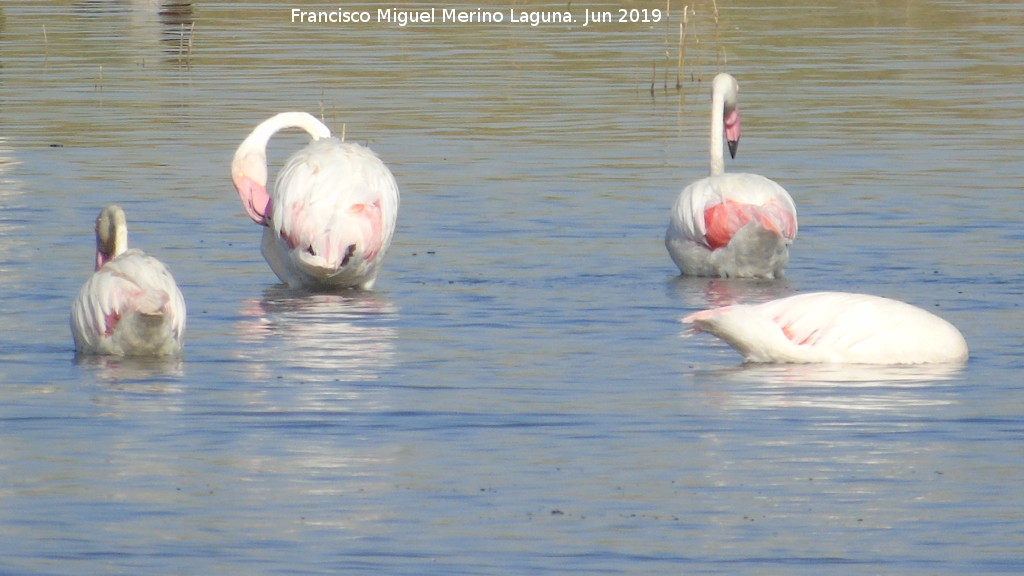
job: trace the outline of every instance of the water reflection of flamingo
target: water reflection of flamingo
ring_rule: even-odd
[[[702,311],[685,317],[683,321],[721,338],[751,362],[889,364],[911,364],[967,361],[968,349],[962,334],[949,322],[929,312],[906,303],[871,295],[834,292],[820,292],[796,295],[756,305],[737,305]]]
[[[166,408],[162,400],[158,400],[157,396],[167,396],[180,394],[183,390],[180,380],[185,374],[184,361],[181,355],[154,357],[150,356],[77,355],[74,360],[74,364],[87,370],[96,377],[96,381],[108,386],[111,391],[115,390],[143,394],[151,397],[159,409]]]
[[[747,363],[740,366],[724,367],[694,374],[696,387],[707,390],[705,398],[709,405],[721,410],[761,410],[808,409],[858,413],[885,412],[892,418],[899,414],[918,414],[922,411],[958,403],[957,386],[951,383],[963,373],[964,367],[962,363],[939,363],[908,365],[848,364],[828,364],[824,363],[786,364]]]
[[[393,364],[395,332],[390,324],[397,310],[393,304],[376,293],[356,292],[341,294],[317,293],[311,294],[284,288],[279,285],[267,289],[262,299],[243,300],[242,319],[238,326],[239,338],[245,345],[245,364],[251,378],[262,379],[275,372],[297,373],[307,383],[324,382],[333,385],[340,381],[377,380],[380,371]]]
[[[731,153],[734,158],[740,135],[740,120],[737,105],[738,84],[732,75],[721,73],[713,80],[710,140],[710,175],[691,184],[681,191],[674,204],[665,240],[670,256],[684,275],[702,276],[778,278],[788,263],[790,246],[797,233],[797,216],[792,198],[779,184],[758,174],[724,173],[723,131]]]
[[[87,0],[74,3],[72,10],[77,17],[92,20],[88,25],[91,30],[98,24],[104,28],[103,32],[117,39],[117,43],[141,65],[155,55],[151,49],[163,44],[162,51],[167,60],[185,64],[191,56],[193,27],[195,19],[195,8],[192,0]]]
[[[257,126],[240,145],[232,160],[232,176],[234,185],[249,216],[264,228],[261,252],[276,275],[289,286],[319,289],[354,288],[370,289],[374,285],[384,256],[392,240],[399,206],[399,192],[392,173],[370,149],[331,137],[330,130],[308,113],[287,112],[276,115]],[[290,157],[277,177],[274,189],[268,193],[266,148],[270,138],[278,131],[293,127],[302,128],[314,138],[313,142]]]
[[[83,285],[72,307],[71,328],[77,352],[87,354],[104,354],[124,356],[161,356],[177,354],[182,350],[186,318],[186,309],[184,299],[171,274],[163,263],[139,250],[127,250],[127,225],[124,211],[119,205],[110,205],[101,212],[96,222],[96,257],[95,272]]]
[[[677,276],[668,285],[676,298],[680,299],[687,308],[698,310],[742,303],[759,303],[795,294],[795,289],[787,279],[730,279],[710,277]]]

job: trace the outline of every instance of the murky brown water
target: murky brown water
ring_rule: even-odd
[[[4,572],[46,574],[378,573],[407,574],[613,573],[618,574],[1013,574],[1024,570],[1021,359],[1024,145],[1024,6],[1018,2],[833,2],[817,7],[720,1],[717,28],[707,1],[689,16],[680,91],[675,86],[682,5],[671,5],[669,24],[519,25],[299,25],[279,3],[0,2],[0,553]],[[239,207],[227,173],[233,149],[257,121],[286,108],[307,110],[377,151],[396,173],[403,195],[398,232],[374,293],[309,296],[282,289],[258,253],[259,232]],[[679,318],[698,307],[820,289],[864,291],[908,300],[946,316],[966,333],[973,359],[962,369],[742,366],[733,351],[709,337],[683,337]],[[744,132],[739,156],[726,169],[762,173],[785,185],[797,202],[801,225],[786,280],[770,283],[678,278],[661,240],[674,194],[706,171],[707,79],[725,69],[740,79]],[[91,270],[93,217],[114,200],[128,209],[132,242],[170,264],[190,305],[187,356],[176,362],[75,361],[67,321],[71,300]],[[571,3],[571,12],[661,9],[664,3]],[[289,133],[273,141],[270,160],[279,164],[304,138]],[[529,2],[515,9],[562,11],[567,5]],[[352,9],[396,8],[367,2]]]

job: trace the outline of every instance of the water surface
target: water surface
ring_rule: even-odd
[[[835,2],[819,6],[720,2],[717,27],[708,1],[687,18],[685,63],[676,89],[681,6],[672,6],[668,24],[548,25],[296,25],[279,2],[109,2],[0,3],[0,555],[4,572],[43,574],[438,574],[595,573],[623,574],[1017,574],[1024,568],[1021,352],[1024,148],[1024,12],[1016,2]],[[375,291],[369,293],[307,294],[280,287],[258,252],[259,231],[242,212],[227,174],[233,149],[254,125],[276,111],[309,110],[351,140],[370,145],[392,167],[403,194],[397,234]],[[961,327],[972,357],[960,368],[746,366],[729,347],[705,335],[687,335],[678,319],[696,309],[813,290],[854,290],[898,298],[935,311]],[[707,170],[707,81],[722,69],[739,78],[745,135],[729,170],[761,173],[785,185],[799,205],[800,230],[786,279],[774,282],[680,279],[661,242],[674,195]],[[127,209],[132,243],[167,262],[190,305],[186,354],[174,362],[75,358],[67,324],[71,301],[92,268],[92,219],[110,201]],[[271,162],[278,165],[305,140],[289,132],[271,144]],[[656,7],[652,2],[572,7],[572,11]],[[565,4],[525,6],[561,11]]]

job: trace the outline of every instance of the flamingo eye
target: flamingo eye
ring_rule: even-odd
[[[306,252],[311,255],[316,255],[316,252],[313,246],[311,245],[310,245],[306,248]]]

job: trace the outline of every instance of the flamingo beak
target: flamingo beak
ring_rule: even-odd
[[[728,110],[724,120],[724,126],[725,134],[728,145],[730,155],[734,160],[738,147],[741,130],[740,116],[738,108],[733,107],[732,110]]]
[[[235,186],[243,203],[243,205],[251,219],[258,224],[266,226],[266,217],[270,210],[270,199],[266,191],[265,187],[243,173],[235,175],[234,182]]]

